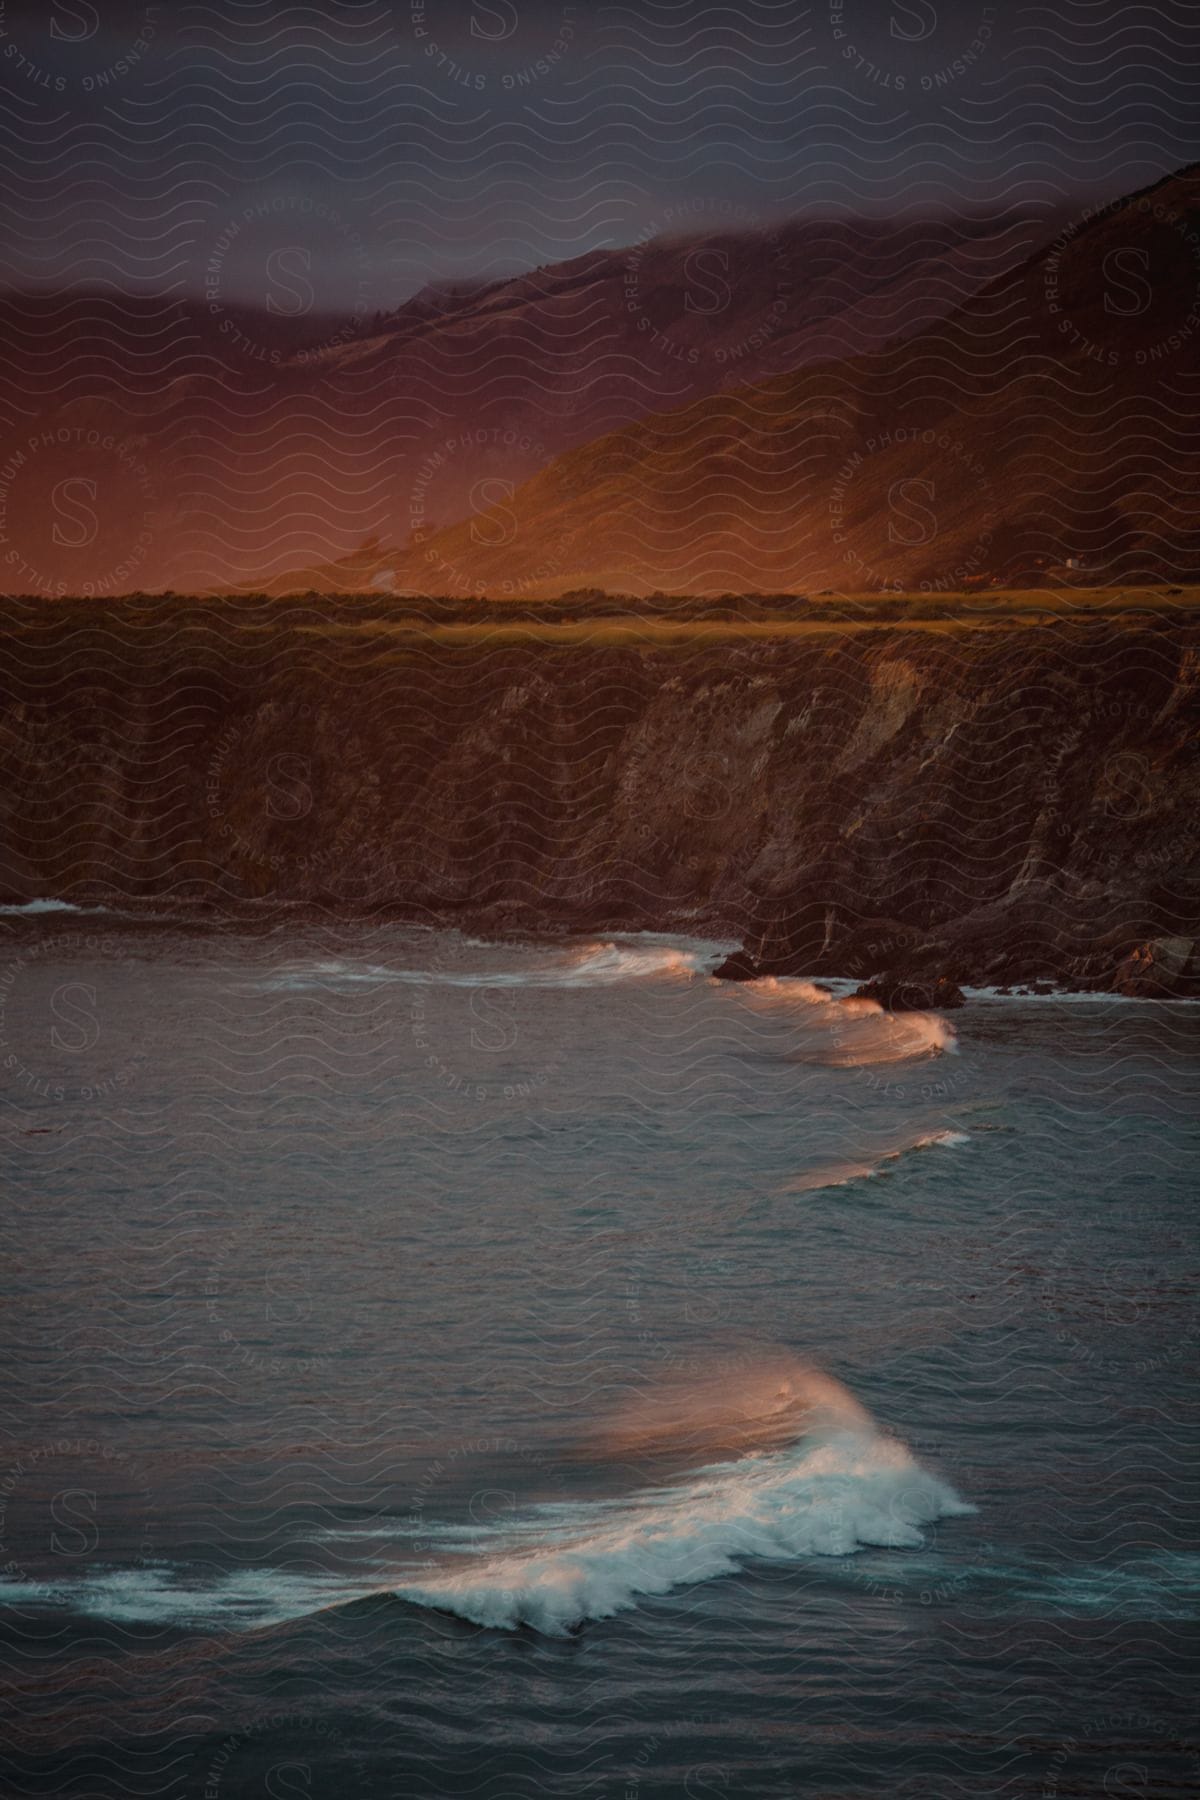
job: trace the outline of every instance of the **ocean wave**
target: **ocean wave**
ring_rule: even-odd
[[[702,1471],[683,1484],[624,1502],[586,1508],[547,1507],[525,1524],[525,1539],[466,1568],[396,1590],[401,1597],[491,1627],[513,1629],[524,1624],[550,1635],[564,1635],[587,1620],[607,1618],[645,1598],[732,1573],[752,1560],[792,1561],[814,1556],[845,1557],[865,1547],[920,1548],[925,1540],[920,1526],[972,1511],[944,1481],[923,1468],[900,1442],[877,1433],[846,1431],[789,1452],[758,1454]]]
[[[475,988],[590,988],[646,981],[686,981],[705,972],[722,953],[707,946],[682,947],[664,942],[637,944],[603,941],[580,947],[565,947],[525,967],[449,969],[438,965],[449,958],[435,954],[428,968],[397,968],[382,964],[355,964],[334,959],[286,969],[254,985],[260,988],[283,990],[326,989],[343,985],[400,983],[409,985]],[[494,947],[467,940],[459,947],[472,951]]]
[[[426,1517],[335,1534],[343,1573],[274,1567],[192,1572],[166,1559],[93,1570],[78,1580],[0,1580],[0,1605],[69,1611],[126,1623],[144,1622],[184,1629],[256,1629],[384,1595],[496,1629],[529,1626],[554,1637],[678,1588],[733,1573],[756,1560],[783,1562],[847,1557],[864,1548],[920,1550],[926,1525],[976,1510],[918,1461],[900,1439],[883,1431],[842,1383],[785,1352],[758,1350],[689,1378],[665,1381],[584,1435],[587,1461],[634,1468],[659,1453],[676,1458],[676,1474],[619,1498],[542,1501],[505,1515],[499,1524]],[[372,1538],[370,1562],[343,1556]]]
[[[693,948],[685,949],[669,944],[649,944],[641,946],[608,941],[592,944],[574,953],[567,967],[531,972],[526,978],[531,985],[597,986],[641,980],[688,980],[707,969],[709,959],[705,952]]]
[[[812,1557],[846,1557],[865,1547],[921,1548],[925,1524],[974,1512],[948,1484],[922,1466],[900,1440],[883,1433],[843,1385],[816,1371],[770,1363],[727,1392],[720,1417],[704,1416],[704,1390],[692,1387],[658,1401],[626,1424],[615,1441],[627,1450],[640,1440],[660,1448],[664,1431],[692,1439],[699,1428],[720,1438],[738,1420],[788,1421],[804,1435],[786,1449],[754,1450],[738,1459],[704,1466],[677,1483],[614,1502],[540,1505],[505,1527],[501,1544],[480,1555],[478,1530],[463,1533],[461,1549],[472,1552],[465,1565],[395,1589],[399,1597],[486,1626],[513,1630],[525,1624],[554,1637],[636,1605],[638,1600],[731,1573],[756,1560],[797,1561]],[[442,1549],[456,1548],[452,1531],[441,1539]]]
[[[788,1015],[807,1040],[788,1052],[789,1060],[815,1062],[835,1067],[855,1067],[911,1060],[957,1051],[957,1035],[943,1015],[932,1012],[889,1013],[873,999],[836,996],[828,987],[800,978],[767,977],[740,985],[738,990],[752,1009],[767,1015]]]
[[[860,1180],[871,1179],[887,1172],[887,1165],[912,1153],[935,1147],[956,1148],[970,1141],[970,1133],[950,1128],[943,1128],[921,1134],[909,1142],[886,1150],[873,1161],[837,1163],[800,1174],[784,1184],[780,1191],[786,1193],[812,1192],[849,1185]]]
[[[985,1561],[950,1557],[908,1536],[940,1518],[969,1515],[974,1511],[941,1483],[942,1493],[912,1492],[907,1475],[891,1474],[903,1497],[899,1509],[878,1481],[886,1543],[860,1541],[851,1548],[902,1551],[871,1578],[896,1598],[923,1604],[922,1593],[948,1591],[970,1599],[976,1614],[1024,1622],[1036,1608],[1037,1616],[1062,1619],[1193,1620],[1200,1597],[1200,1560],[1194,1553],[1163,1551],[1060,1568],[998,1552],[989,1544]],[[248,1631],[269,1629],[389,1599],[507,1629],[536,1621],[522,1617],[516,1589],[502,1607],[473,1593],[448,1593],[439,1581],[398,1589],[363,1576],[356,1580],[270,1567],[246,1568],[213,1578],[164,1560],[137,1567],[96,1569],[87,1578],[44,1582],[0,1578],[0,1606],[33,1613],[55,1610],[124,1625],[141,1624],[182,1631]],[[861,1574],[848,1565],[846,1550],[818,1548],[782,1556],[783,1561],[823,1556],[827,1576],[861,1589]],[[447,1549],[466,1536],[463,1527],[428,1525],[421,1535]],[[558,1606],[540,1597],[538,1612],[570,1617],[560,1585]],[[499,1571],[497,1560],[480,1558],[478,1584]],[[553,1636],[568,1634],[572,1625],[554,1620],[536,1627]],[[533,1557],[520,1560],[526,1583],[536,1570]],[[741,1554],[729,1558],[730,1570],[751,1559]],[[549,1553],[535,1565],[544,1578]],[[940,1508],[936,1515],[919,1517],[933,1504]],[[612,1611],[635,1604],[637,1594]],[[711,1560],[715,1553],[711,1544],[702,1553]],[[689,1571],[686,1580],[707,1579]]]
[[[95,1568],[85,1579],[63,1580],[0,1579],[0,1606],[34,1610],[61,1610],[123,1624],[148,1624],[184,1629],[259,1628],[310,1617],[318,1610],[364,1598],[372,1591],[365,1583],[274,1568],[249,1568],[208,1580],[163,1558],[131,1567]]]

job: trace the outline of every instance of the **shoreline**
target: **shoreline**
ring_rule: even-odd
[[[118,608],[102,634],[88,635],[71,606],[41,617],[13,668],[7,749],[12,797],[0,867],[0,903],[40,903],[43,929],[54,930],[48,900],[111,909],[83,916],[119,929],[122,913],[154,930],[162,914],[200,929],[277,929],[356,918],[462,929],[493,938],[663,929],[742,941],[745,973],[881,980],[916,993],[1013,986],[1171,998],[1200,998],[1197,727],[1200,722],[1200,625],[1183,618],[1125,627],[1092,618],[1009,631],[916,632],[903,623],[827,641],[760,638],[739,645],[546,647],[413,645],[359,631],[322,633],[302,608],[194,638],[168,605],[153,628]],[[94,670],[81,704],[50,721],[46,686],[74,668],[82,645]],[[170,721],[169,752],[151,754],[154,731]],[[22,915],[6,910],[0,925],[23,931]]]
[[[562,945],[603,937],[620,944],[657,944],[712,953],[714,964],[745,949],[745,938],[717,921],[671,920],[655,925],[636,926],[571,919],[505,924],[483,914],[464,911],[430,918],[425,910],[396,903],[370,911],[318,906],[307,900],[244,899],[222,907],[210,901],[182,902],[168,912],[159,898],[131,899],[120,906],[40,897],[29,902],[0,904],[0,945],[6,940],[15,948],[32,940],[77,939],[81,932],[107,935],[271,935],[285,928],[412,930],[431,934],[454,933],[487,945]],[[1200,1005],[1200,996],[1126,993],[1115,988],[1056,985],[1046,990],[1014,982],[962,983],[965,1005],[1023,1003],[1056,1004],[1102,1003]],[[825,987],[836,1000],[851,997],[872,977],[817,968],[779,973],[766,969],[753,979],[795,980]]]

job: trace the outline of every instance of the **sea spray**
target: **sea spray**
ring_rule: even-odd
[[[855,997],[837,998],[829,989],[804,979],[769,977],[737,985],[742,1003],[764,1016],[782,1016],[796,1027],[798,1039],[786,1052],[790,1060],[847,1068],[906,1061],[957,1051],[957,1036],[952,1026],[939,1014],[931,1012],[888,1013],[876,1000]]]

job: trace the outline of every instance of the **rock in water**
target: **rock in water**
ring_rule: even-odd
[[[743,949],[733,953],[711,971],[715,979],[739,982],[751,981],[759,978],[764,972],[754,958]]]
[[[874,978],[857,989],[854,997],[877,1000],[888,1012],[942,1011],[963,1006],[966,999],[961,989],[947,977],[917,978],[900,975],[883,975]]]

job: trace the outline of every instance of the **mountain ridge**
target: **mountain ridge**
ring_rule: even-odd
[[[513,495],[506,508],[436,534],[394,571],[397,586],[428,585],[441,569],[452,571],[460,592],[543,594],[549,584],[522,573],[557,562],[552,580],[630,591],[768,591],[829,585],[851,592],[1011,581],[1079,563],[1080,575],[1185,579],[1199,566],[1200,522],[1193,499],[1198,470],[1188,383],[1200,369],[1200,172],[1190,167],[1098,211],[977,292],[932,329],[862,357],[809,368],[643,420],[560,458]]]
[[[137,543],[131,586],[200,589],[303,585],[310,573],[354,555],[369,538],[398,546],[482,508],[555,458],[641,417],[776,371],[877,345],[943,314],[1051,229],[1042,214],[1003,212],[877,220],[811,219],[712,228],[690,213],[686,235],[602,251],[517,275],[476,282],[433,283],[387,313],[368,299],[357,317],[268,315],[214,289],[211,302],[100,290],[10,295],[0,302],[0,320],[11,349],[0,384],[0,466],[23,450],[27,461],[10,510],[22,517],[11,563],[0,556],[0,581],[9,590],[116,592]],[[78,531],[56,514],[55,489],[70,480],[95,484],[103,542],[91,557],[74,552]],[[153,469],[152,495],[87,444],[97,430]]]

